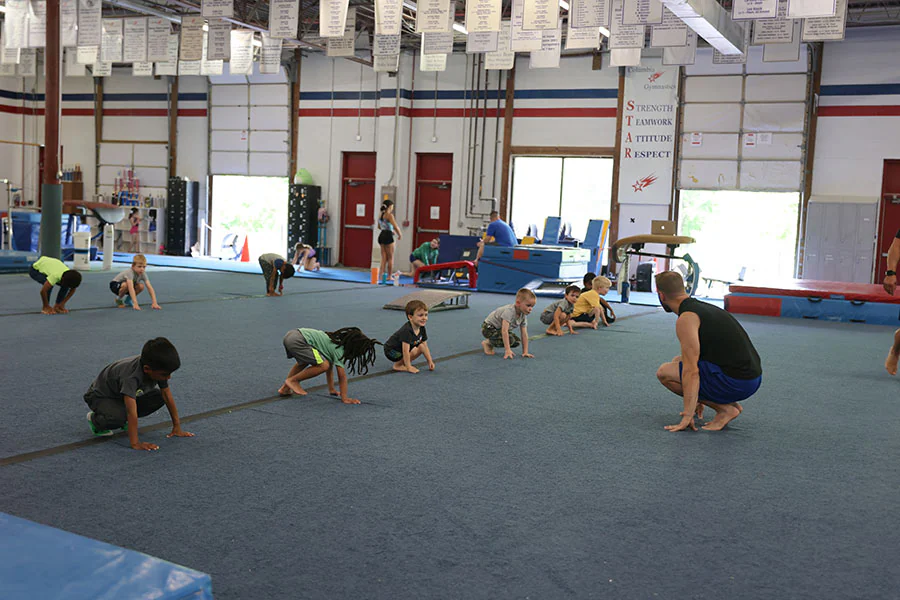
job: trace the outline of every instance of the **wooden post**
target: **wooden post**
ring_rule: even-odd
[[[620,160],[624,103],[625,72],[624,68],[620,67],[619,72],[618,97],[616,119],[616,139],[613,160],[614,160],[611,196],[611,210],[609,234],[609,245],[610,247],[618,240],[619,218],[620,208],[618,199],[619,179]],[[610,259],[609,264],[611,270],[614,268],[615,262]]]
[[[795,249],[796,271],[797,278],[802,278],[803,270],[803,252],[805,245],[805,233],[809,200],[812,187],[817,125],[817,110],[821,84],[824,54],[824,46],[821,42],[810,46],[813,51],[813,78],[811,90],[811,98],[807,99],[809,106],[809,122],[804,169],[804,183],[802,195],[798,209],[797,231],[797,241]]]
[[[177,133],[178,111],[179,77],[177,75],[172,78],[169,93],[169,100],[168,147],[169,159],[168,166],[168,177],[177,177]]]
[[[293,177],[296,173],[298,169],[298,145],[299,123],[299,113],[301,66],[302,53],[300,49],[296,48],[294,52],[295,71],[295,75],[292,82],[292,87],[291,114],[290,118],[291,130],[290,147],[289,180],[293,182]]]
[[[43,173],[40,200],[41,204],[40,250],[42,255],[60,259],[61,246],[62,188],[58,178],[59,166],[59,138],[61,87],[60,68],[60,0],[48,0],[46,9],[45,88],[44,123],[44,150]]]
[[[501,218],[508,221],[509,177],[509,173],[511,157],[511,145],[513,128],[514,108],[515,80],[515,63],[513,68],[509,70],[507,75],[504,114],[504,124],[502,154],[501,177],[501,195],[498,208]]]
[[[99,193],[100,148],[103,140],[103,96],[104,90],[102,77],[94,77],[94,120],[95,142],[95,174],[94,181],[95,185],[94,192],[95,195]]]

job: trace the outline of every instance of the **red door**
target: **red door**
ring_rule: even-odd
[[[417,153],[415,221],[414,248],[443,234],[448,234],[450,230],[451,187],[453,163],[451,153]]]
[[[879,230],[879,237],[876,246],[878,250],[877,257],[877,269],[875,275],[875,282],[879,283],[884,279],[884,274],[887,269],[887,254],[894,237],[900,229],[900,160],[884,160],[881,213],[881,222]]]
[[[343,157],[342,182],[341,241],[340,262],[345,266],[350,267],[371,268],[373,237],[373,226],[375,219],[375,187],[376,153],[356,153],[344,152]]]

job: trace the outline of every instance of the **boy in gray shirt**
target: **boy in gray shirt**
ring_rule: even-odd
[[[504,359],[513,358],[512,348],[517,347],[521,341],[524,358],[534,358],[528,351],[527,315],[531,313],[536,302],[536,295],[530,290],[523,288],[517,292],[515,303],[499,307],[489,314],[482,325],[482,334],[486,339],[482,341],[482,347],[485,354],[490,355],[495,354],[494,348],[504,347]],[[521,328],[521,340],[511,330]]]
[[[581,292],[577,285],[571,285],[566,288],[564,298],[554,302],[544,309],[540,317],[541,322],[549,326],[546,331],[547,335],[560,336],[564,335],[562,327],[567,325],[572,335],[577,334],[573,327],[571,316],[574,309],[574,304]]]
[[[150,340],[144,345],[140,356],[129,357],[107,365],[99,374],[84,396],[84,400],[92,410],[86,416],[94,436],[112,436],[114,429],[125,429],[128,433],[131,447],[138,450],[158,450],[158,445],[139,441],[137,419],[154,413],[165,404],[172,420],[172,430],[166,437],[190,437],[194,434],[182,430],[177,410],[168,383],[172,373],[180,367],[180,359],[176,350],[169,340],[161,337]]]
[[[151,307],[157,310],[162,309],[157,301],[155,292],[146,273],[147,262],[145,256],[141,254],[135,254],[131,267],[117,274],[109,286],[112,293],[116,295],[116,305],[120,308],[127,306],[132,306],[134,310],[141,310],[137,300],[138,296],[146,286],[151,299]]]

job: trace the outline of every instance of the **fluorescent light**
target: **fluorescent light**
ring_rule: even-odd
[[[569,8],[569,3],[565,0],[559,0],[559,6],[563,9],[568,11],[570,7]]]
[[[204,23],[202,29],[204,32],[208,32],[209,31],[209,27],[207,23]]]
[[[606,28],[601,26],[599,29],[601,34],[608,38],[610,37],[610,33],[609,29]]]
[[[403,6],[413,12],[417,12],[417,5],[409,0],[403,0]]]
[[[260,39],[259,39],[254,35],[253,39],[252,40],[252,45],[256,47],[262,47],[262,43]]]
[[[454,22],[452,28],[456,31],[462,34],[467,35],[468,33],[464,26],[462,24]]]

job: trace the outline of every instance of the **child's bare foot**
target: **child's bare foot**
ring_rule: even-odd
[[[889,352],[885,362],[885,367],[888,373],[893,376],[897,374],[898,370],[898,362],[900,362],[900,355],[895,354],[892,348]]]
[[[483,350],[486,355],[494,355],[495,353],[494,348],[493,348],[488,340],[483,340],[481,343]]]
[[[720,405],[721,409],[717,411],[715,416],[712,421],[703,426],[702,429],[708,431],[718,431],[722,429],[731,421],[739,416],[742,411],[741,407],[730,404]]]
[[[559,336],[563,335],[563,333],[554,329],[549,328],[544,332],[548,335],[555,336]]]
[[[298,395],[307,395],[307,392],[300,386],[298,382],[294,382],[286,379],[284,385],[288,387],[294,393]]]
[[[289,396],[293,394],[293,392],[287,384],[285,382],[278,390],[278,394],[282,396]]]
[[[329,394],[333,396],[340,397],[340,393],[335,389],[330,389],[329,392]]]
[[[598,328],[598,324],[596,322],[592,322],[591,324],[591,328],[595,330],[599,329]]]

